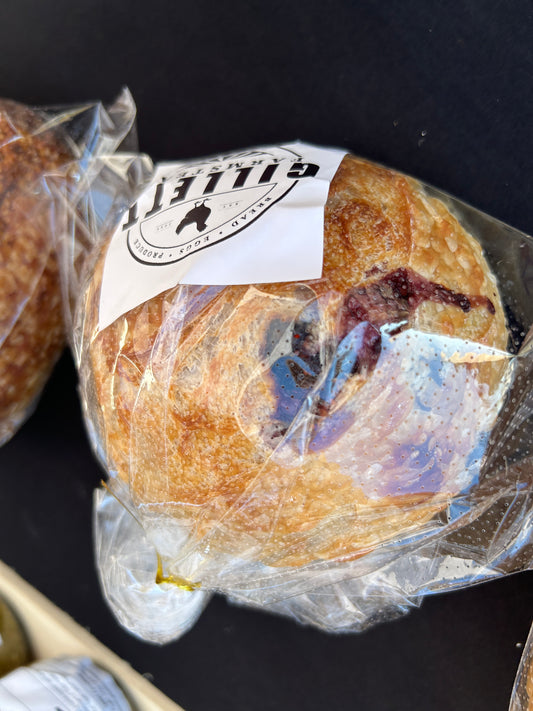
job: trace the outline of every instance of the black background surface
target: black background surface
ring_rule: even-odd
[[[0,95],[35,104],[59,104],[96,99],[111,101],[123,85],[129,86],[137,103],[140,148],[156,159],[180,159],[258,144],[297,139],[342,147],[414,175],[529,233],[533,232],[533,133],[533,4],[528,0],[459,0],[451,4],[433,0],[270,2],[173,2],[166,0],[107,2],[92,0],[4,0],[0,6]],[[94,569],[91,536],[91,496],[102,475],[90,451],[81,419],[72,360],[63,356],[35,414],[16,437],[0,451],[0,557],[189,711],[244,711],[350,709],[361,711],[501,711],[507,708],[516,669],[533,614],[532,573],[525,573],[466,590],[433,597],[405,618],[376,627],[362,635],[330,636],[287,620],[230,606],[221,598],[214,598],[193,630],[181,640],[161,648],[142,643],[120,629],[101,598]]]

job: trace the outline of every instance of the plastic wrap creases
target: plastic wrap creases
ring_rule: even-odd
[[[93,446],[109,475],[106,486],[95,498],[95,540],[98,566],[106,598],[124,626],[142,638],[161,643],[180,635],[192,625],[213,591],[238,603],[261,607],[331,631],[360,630],[419,605],[424,596],[532,567],[531,413],[533,242],[529,237],[414,179],[347,154],[295,143],[151,168],[145,159],[132,160],[119,177],[131,187],[130,205],[102,239],[87,245],[76,274],[72,332],[84,407]],[[113,165],[95,181],[99,192],[113,182]],[[321,257],[315,260],[312,232],[319,225]],[[269,267],[272,277],[248,282],[247,274],[264,274]]]
[[[102,156],[112,155],[128,134],[135,144],[132,131],[135,117],[135,105],[126,89],[108,110],[98,102],[54,108],[30,107],[5,98],[0,100],[0,444],[4,444],[16,431],[30,414],[51,371],[64,346],[65,331],[61,301],[61,280],[55,248],[55,233],[60,223],[50,191],[50,184],[65,197],[71,198]],[[92,220],[97,211],[92,209],[76,221],[76,250],[81,249],[83,232],[93,227]],[[70,252],[69,261],[76,257]],[[63,270],[66,279],[69,270]]]
[[[531,711],[533,708],[533,625],[525,644],[510,701],[509,711]]]

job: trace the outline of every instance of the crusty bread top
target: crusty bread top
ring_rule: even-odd
[[[43,121],[29,108],[8,100],[0,100],[0,443],[8,439],[24,418],[43,385],[63,346],[64,338],[62,323],[59,275],[53,249],[48,212],[43,207],[43,198],[35,195],[35,183],[44,171],[53,170],[70,159],[67,148],[53,131],[40,131]]]
[[[478,244],[439,201],[428,198],[415,180],[347,155],[332,182],[325,212],[323,278],[305,283],[215,287],[176,286],[123,315],[100,333],[97,324],[103,253],[86,296],[86,395],[110,468],[129,484],[136,503],[177,518],[190,533],[190,542],[275,565],[300,565],[314,560],[357,556],[388,540],[425,525],[465,484],[465,464],[497,414],[496,393],[503,366],[501,362],[444,366],[429,396],[416,361],[433,334],[491,348],[506,350],[507,330],[496,282]],[[342,388],[324,404],[328,368],[354,333],[361,335],[359,362],[352,363]],[[450,396],[434,387],[439,380],[457,383]],[[386,338],[381,327],[396,322],[396,332]],[[406,382],[405,358],[418,383]],[[278,371],[291,381],[291,390],[279,382]],[[294,410],[294,392],[307,394]],[[468,435],[456,435],[459,417]],[[430,357],[441,359],[440,340]]]

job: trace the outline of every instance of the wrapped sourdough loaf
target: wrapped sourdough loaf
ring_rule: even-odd
[[[211,591],[220,591],[240,602],[266,607],[331,630],[359,629],[418,602],[422,594],[499,573],[508,542],[518,534],[505,497],[526,474],[508,466],[507,437],[524,422],[520,404],[529,409],[528,351],[517,353],[531,319],[528,303],[508,275],[531,252],[530,240],[402,175],[341,152],[298,144],[250,150],[192,163],[162,164],[114,233],[92,249],[77,310],[75,337],[85,408],[94,445],[110,475],[107,493],[99,492],[96,502],[97,555],[105,594],[123,624],[141,637],[162,642],[191,626]],[[499,533],[492,539],[491,560],[475,526],[490,530],[486,516],[493,516]],[[511,389],[516,407],[502,409]],[[511,236],[503,248],[502,231]]]
[[[125,94],[108,114],[99,103],[60,109],[33,109],[10,100],[0,99],[0,434],[0,444],[6,442],[30,413],[45,382],[64,345],[65,340],[62,313],[60,279],[53,241],[53,213],[47,181],[52,179],[65,194],[75,189],[90,157],[95,158],[101,151],[112,152],[131,128],[135,110],[131,100]]]

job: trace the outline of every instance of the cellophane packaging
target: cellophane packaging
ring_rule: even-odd
[[[533,707],[533,624],[526,642],[515,681],[510,702],[509,711],[530,711]]]
[[[93,230],[89,219],[83,244],[73,237],[88,214],[67,200],[70,223],[58,220],[70,297],[72,343],[79,371],[83,407],[93,447],[107,474],[105,486],[95,493],[95,549],[103,593],[120,622],[136,636],[162,644],[188,631],[213,593],[334,632],[358,631],[419,606],[424,596],[469,585],[532,567],[532,400],[533,242],[528,236],[427,185],[343,151],[296,143],[243,150],[203,159],[153,166],[145,156],[100,164],[84,194],[101,196],[120,183],[131,200]]]
[[[54,204],[48,189],[48,181],[53,179],[57,187],[66,193],[74,191],[94,159],[101,155],[111,155],[128,134],[134,139],[132,130],[135,116],[135,108],[129,93],[125,92],[108,110],[98,102],[56,108],[30,107],[8,99],[0,100],[0,444],[4,444],[16,431],[32,411],[39,395],[65,343],[58,262],[54,247]]]

